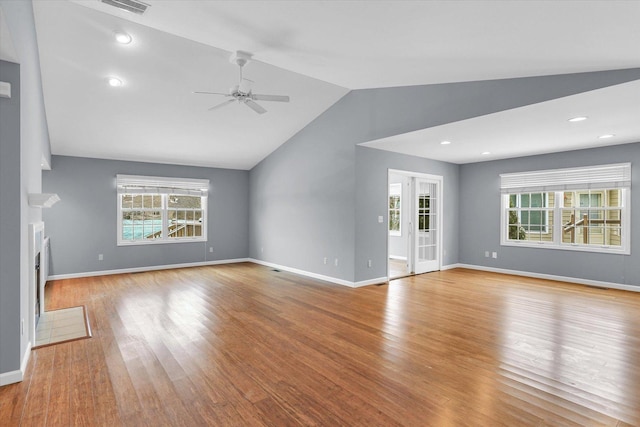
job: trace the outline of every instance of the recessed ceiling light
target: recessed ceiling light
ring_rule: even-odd
[[[582,121],[587,120],[588,117],[584,116],[578,116],[576,117],[571,118],[567,121],[572,122],[578,122]]]
[[[119,79],[114,77],[110,77],[108,80],[108,84],[113,87],[119,87],[123,85],[123,84],[122,80]]]
[[[605,134],[598,137],[600,139],[606,139],[611,138],[615,136],[614,134]]]
[[[487,155],[492,154],[488,151],[484,151],[486,152],[482,152],[481,155]]]
[[[115,38],[118,43],[124,44],[128,44],[132,41],[132,37],[128,34],[123,32],[116,32],[115,34]]]
[[[439,144],[443,145],[447,145],[452,143],[449,141],[444,140],[446,141],[440,141],[442,142]]]

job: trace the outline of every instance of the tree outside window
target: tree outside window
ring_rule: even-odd
[[[389,187],[389,204],[388,208],[389,226],[389,234],[392,236],[401,236],[401,197],[402,187],[399,183],[397,184],[391,184]]]

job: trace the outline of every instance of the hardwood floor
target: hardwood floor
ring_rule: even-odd
[[[0,422],[2,426],[82,425],[287,426],[291,425],[406,426],[623,426],[640,425],[640,294],[460,269],[399,279],[387,285],[350,289],[247,263],[56,281],[47,285],[46,302],[48,309],[87,305],[93,338],[33,350],[24,382],[0,388]]]

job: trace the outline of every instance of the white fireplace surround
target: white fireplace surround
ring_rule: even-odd
[[[39,285],[40,291],[40,311],[41,315],[45,311],[44,296],[44,286],[46,281],[48,257],[47,251],[45,249],[44,222],[29,223],[29,315],[31,327],[29,331],[29,341],[35,344],[35,330],[36,326],[35,322],[36,282],[37,278],[35,272],[35,260],[37,255],[40,254],[40,281]]]

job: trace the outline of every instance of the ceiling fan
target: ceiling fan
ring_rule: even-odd
[[[238,84],[230,88],[229,93],[223,93],[198,91],[192,92],[196,94],[221,95],[231,98],[208,109],[210,111],[218,109],[228,105],[236,101],[247,106],[260,115],[268,111],[254,101],[264,101],[289,102],[289,96],[277,95],[253,94],[251,86],[253,81],[243,78],[242,69],[250,61],[252,56],[249,52],[237,51],[230,57],[230,62],[238,65],[240,77]]]

